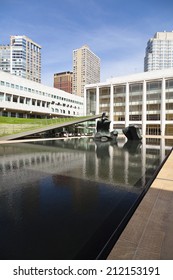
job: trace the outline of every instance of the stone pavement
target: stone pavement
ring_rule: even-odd
[[[173,151],[172,151],[150,188],[130,220],[108,257],[108,260],[152,260],[173,260]]]

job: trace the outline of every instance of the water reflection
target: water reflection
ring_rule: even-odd
[[[144,139],[143,143],[132,143],[121,140],[116,143],[96,143],[91,139],[68,139],[64,141],[42,141],[31,144],[6,144],[0,146],[0,259],[93,259],[98,257],[105,244],[120,225],[141,195],[148,180],[150,180],[156,169],[171,147],[161,139],[157,144]],[[118,236],[117,232],[114,242]]]

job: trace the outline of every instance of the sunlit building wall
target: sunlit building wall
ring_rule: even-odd
[[[10,46],[8,45],[0,45],[0,70],[7,72],[10,72],[10,56],[11,58],[10,51]]]
[[[61,116],[83,116],[83,98],[52,87],[46,86],[40,83],[37,83],[24,78],[1,71],[0,72],[0,116],[12,117],[31,118],[49,118]]]
[[[144,71],[149,71],[173,68],[173,30],[172,32],[168,32],[164,31],[165,32],[157,32],[154,36],[153,38],[149,39],[148,44],[147,42],[146,52],[144,60]]]
[[[63,72],[55,73],[54,76],[54,87],[65,91],[69,93],[72,93],[72,87],[73,73],[69,71],[65,71],[67,72]]]
[[[122,77],[118,77],[107,80],[106,83],[99,83],[90,85],[86,85],[84,98],[85,102],[85,115],[94,114],[98,114],[104,112],[106,112],[111,121],[111,125],[110,129],[116,129],[122,132],[123,128],[129,125],[134,124],[139,126],[143,135],[173,135],[173,69],[166,69],[168,70],[163,70],[140,73]]]
[[[84,94],[84,86],[87,84],[95,83],[100,82],[100,58],[91,51],[88,46],[87,47],[86,45],[82,47],[73,51],[73,89],[72,93],[79,96],[83,96]]]
[[[15,35],[10,37],[10,45],[4,46],[0,45],[0,70],[31,80],[37,82],[41,83],[41,46],[34,42],[26,36]]]

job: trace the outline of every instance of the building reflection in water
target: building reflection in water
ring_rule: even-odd
[[[157,140],[145,139],[141,142],[126,142],[122,138],[116,143],[96,143],[90,138],[84,139],[71,139],[51,141],[42,141],[31,144],[8,144],[0,145],[0,259],[57,259],[94,258],[98,255],[101,249],[134,203],[145,187],[147,181],[151,179],[153,174],[170,150],[172,145],[171,141],[167,142],[163,139]]]

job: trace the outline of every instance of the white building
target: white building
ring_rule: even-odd
[[[41,83],[41,47],[26,36],[19,36],[15,35],[10,37],[10,45],[4,46],[0,45],[0,70],[14,74],[21,77]]]
[[[88,84],[100,82],[100,58],[93,53],[89,48],[89,47],[85,45],[79,49],[73,50],[73,89],[72,93],[76,95],[83,96],[84,94],[84,87],[87,83]]]
[[[1,71],[0,72],[0,116],[22,117],[27,118],[46,118],[62,116],[83,116],[83,98],[78,96],[73,95],[64,91],[38,83]]]
[[[125,127],[131,124],[136,124],[142,129],[142,135],[150,134],[151,135],[173,135],[173,69],[169,69],[165,70],[162,70],[140,73],[122,77],[118,77],[107,80],[107,82],[94,84],[90,85],[86,85],[84,97],[85,107],[85,115],[94,114],[98,114],[104,112],[106,112],[111,121],[111,125],[110,129],[122,130]]]
[[[154,36],[154,37],[149,40],[147,44],[145,57],[144,60],[144,71],[160,70],[162,69],[173,68],[173,30],[172,32],[168,32],[164,31],[166,32],[157,32]]]

